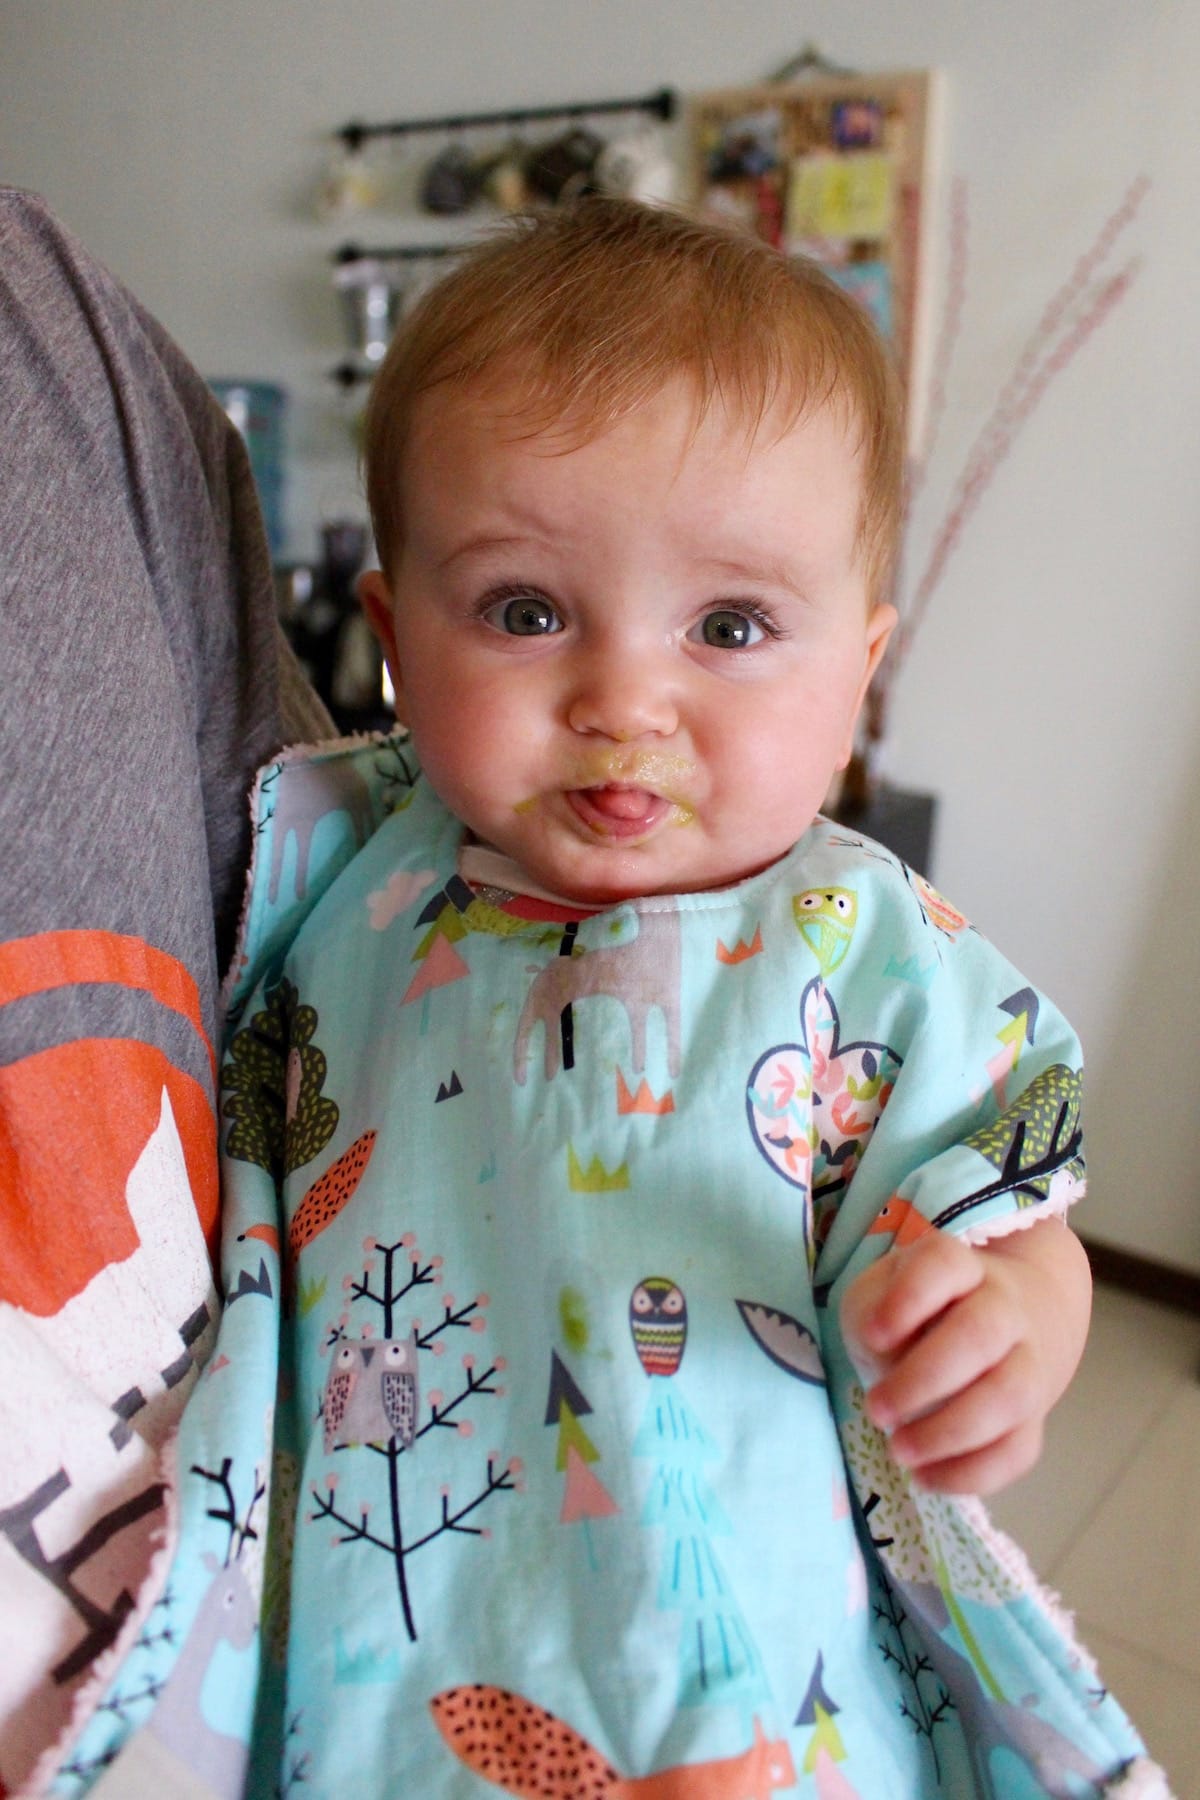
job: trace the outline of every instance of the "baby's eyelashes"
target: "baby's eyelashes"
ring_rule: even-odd
[[[487,595],[481,604],[478,616],[495,629],[510,636],[533,637],[552,635],[564,630],[564,622],[555,606],[543,594],[518,587]]]
[[[766,639],[778,635],[773,623],[762,610],[754,607],[729,606],[716,608],[706,613],[687,633],[688,640],[714,649],[739,650],[750,648]]]

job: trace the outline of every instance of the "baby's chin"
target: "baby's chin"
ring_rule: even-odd
[[[506,851],[526,877],[562,901],[593,908],[604,908],[653,894],[677,891],[678,884],[658,879],[648,866],[638,867],[636,856],[628,851],[620,855],[551,857],[521,855],[519,850],[509,847]]]
[[[719,865],[667,868],[652,865],[648,857],[639,864],[636,851],[629,851],[619,858],[611,857],[607,868],[566,867],[526,869],[540,884],[564,900],[598,908],[614,906],[641,899],[660,898],[676,894],[710,892],[732,888],[758,874],[779,858],[773,857],[746,865]]]

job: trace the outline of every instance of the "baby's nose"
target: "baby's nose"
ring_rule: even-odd
[[[628,742],[644,736],[669,736],[678,729],[678,706],[670,684],[654,657],[631,652],[623,655],[605,654],[591,655],[578,671],[567,709],[568,723],[579,734],[603,736],[615,742]]]

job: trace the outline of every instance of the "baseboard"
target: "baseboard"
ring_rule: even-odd
[[[1190,1313],[1200,1316],[1200,1274],[1083,1237],[1094,1280]]]

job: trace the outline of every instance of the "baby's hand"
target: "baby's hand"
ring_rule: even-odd
[[[908,1246],[891,1251],[856,1278],[843,1299],[841,1320],[849,1352],[869,1385],[865,1410],[874,1423],[888,1434],[891,1455],[925,1487],[949,1493],[989,1494],[1028,1473],[1041,1453],[1044,1419],[1067,1385],[1083,1352],[1090,1306],[1090,1276],[1084,1253],[1073,1233],[1053,1218],[976,1249],[944,1231],[930,1231]]]

